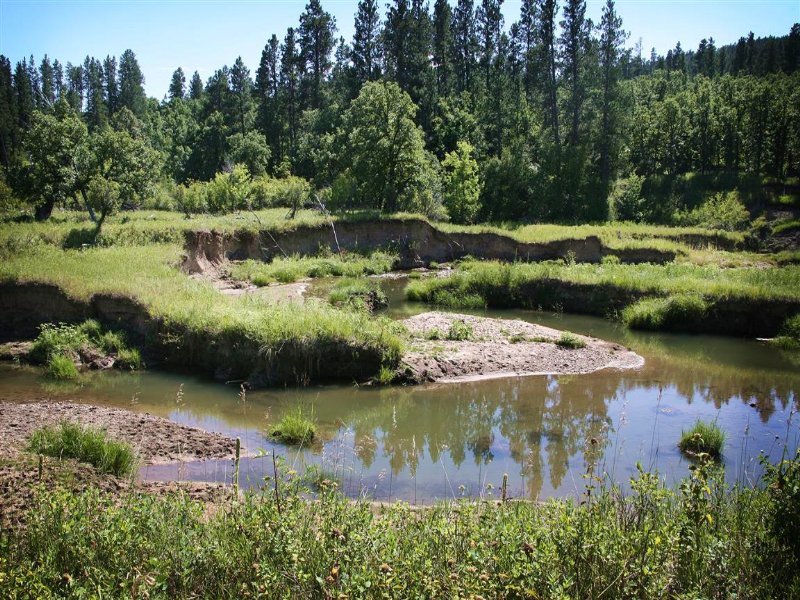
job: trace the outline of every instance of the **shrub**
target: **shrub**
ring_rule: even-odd
[[[255,178],[251,186],[252,202],[253,208],[269,208],[276,207],[297,208],[301,207],[310,199],[311,189],[309,182],[302,178],[294,176],[282,178],[273,178],[265,176]]]
[[[72,359],[62,354],[56,354],[48,358],[46,372],[47,376],[53,379],[65,381],[69,381],[77,379],[79,375],[78,371]]]
[[[314,421],[314,414],[312,409],[309,416],[305,415],[302,407],[297,407],[296,409],[285,414],[277,424],[272,429],[271,436],[281,443],[302,446],[310,444],[314,439],[316,432],[316,427]]]
[[[137,461],[134,451],[129,444],[108,438],[104,431],[93,427],[85,427],[75,423],[63,422],[56,426],[45,427],[37,430],[32,434],[28,448],[32,452],[58,458],[72,458],[93,465],[101,471],[119,476],[125,476],[133,473]]]
[[[789,350],[800,350],[800,314],[799,314],[786,320],[781,330],[781,334],[772,341],[773,344],[781,348]]]
[[[587,345],[585,341],[574,334],[570,332],[563,332],[558,340],[555,342],[559,347],[571,349],[578,349],[583,348]]]
[[[48,363],[52,357],[61,355],[74,354],[83,346],[89,342],[89,335],[78,326],[61,323],[57,324],[45,323],[40,326],[40,333],[34,341],[30,355],[36,361],[42,363]]]
[[[701,454],[706,454],[715,459],[720,458],[726,437],[724,432],[714,423],[708,423],[698,420],[690,430],[682,430],[681,437],[678,445],[681,451],[692,456],[697,456]]]
[[[690,331],[696,329],[707,315],[708,305],[701,296],[692,294],[682,294],[661,298],[649,298],[641,300],[625,308],[622,312],[622,321],[630,328],[646,330],[669,330]]]
[[[444,204],[451,219],[457,223],[473,223],[480,208],[480,184],[478,174],[478,165],[474,158],[474,148],[468,143],[460,140],[455,151],[447,153],[442,163],[443,173],[442,183]]]
[[[800,562],[800,449],[797,449],[794,459],[784,459],[777,464],[773,465],[762,455],[761,462],[764,467],[764,474],[763,479],[772,500],[768,514],[768,526],[773,536],[781,545],[789,550],[789,556],[793,558],[795,563]]]
[[[640,176],[634,175],[628,178],[617,180],[609,197],[609,210],[611,219],[618,221],[627,221],[640,222],[644,220],[646,216],[646,203],[642,195],[642,185],[645,179]]]
[[[377,282],[368,280],[363,279],[347,279],[336,283],[330,292],[328,298],[331,304],[335,306],[343,306],[371,312],[388,307],[388,298]]]
[[[141,370],[144,366],[139,350],[134,348],[133,349],[123,348],[117,352],[115,366],[122,368],[127,368],[131,370]]]
[[[451,322],[447,334],[446,339],[452,341],[466,341],[471,339],[473,334],[472,327],[462,320],[455,319]]]
[[[712,229],[719,229],[734,231],[746,229],[750,218],[749,212],[741,201],[737,192],[729,192],[725,193],[719,192],[691,211],[678,211],[674,217],[677,224],[687,226],[701,226]]]

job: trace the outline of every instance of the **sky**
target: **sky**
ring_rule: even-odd
[[[61,62],[81,63],[87,55],[102,58],[110,54],[118,57],[127,48],[134,50],[145,77],[147,95],[162,99],[166,93],[172,72],[180,65],[189,77],[197,69],[204,81],[217,69],[241,56],[254,75],[264,46],[273,32],[282,40],[288,26],[296,26],[306,1],[277,0],[40,0],[0,0],[0,52],[14,63],[33,54],[38,64],[45,53]],[[650,47],[663,55],[679,41],[684,49],[696,48],[700,39],[713,37],[718,45],[731,43],[752,30],[756,37],[787,34],[792,24],[800,21],[800,0],[616,0],[616,7],[630,36],[627,44],[631,48],[641,37],[644,56],[649,56]],[[357,0],[322,0],[323,7],[335,17],[339,35],[351,40]],[[521,0],[506,0],[503,5],[506,27],[518,19]],[[605,0],[588,0],[587,15],[598,23]]]

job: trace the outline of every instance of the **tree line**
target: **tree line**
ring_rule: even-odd
[[[15,64],[0,56],[0,158],[7,184],[16,196],[30,198],[43,219],[57,202],[82,202],[90,209],[106,205],[135,204],[161,181],[180,185],[209,181],[242,165],[248,177],[282,178],[291,175],[309,180],[334,209],[373,207],[384,211],[413,210],[462,222],[503,219],[581,221],[606,219],[616,187],[632,178],[725,170],[784,178],[800,174],[800,25],[794,24],[787,36],[755,39],[752,34],[719,49],[712,38],[701,40],[696,51],[683,51],[679,44],[665,55],[642,56],[640,42],[631,49],[613,0],[606,0],[599,24],[586,17],[586,0],[523,0],[518,20],[506,27],[499,0],[434,0],[391,0],[383,15],[376,0],[359,0],[352,41],[337,36],[336,21],[317,0],[309,0],[296,26],[267,40],[254,74],[240,57],[203,81],[196,70],[190,77],[178,67],[162,102],[145,96],[143,75],[133,52],[64,65],[46,56],[37,64],[33,57]]]

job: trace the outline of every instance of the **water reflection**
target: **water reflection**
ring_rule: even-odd
[[[754,477],[760,450],[777,459],[785,442],[792,452],[798,445],[798,427],[790,418],[796,407],[800,376],[791,356],[751,341],[724,338],[631,333],[603,319],[538,313],[508,312],[505,317],[526,318],[548,325],[618,341],[641,353],[647,361],[642,370],[625,372],[609,371],[580,376],[518,378],[410,388],[379,388],[339,386],[249,392],[243,402],[238,389],[202,381],[194,377],[160,373],[127,374],[113,373],[87,378],[79,388],[47,385],[34,370],[0,366],[0,398],[52,397],[132,408],[241,438],[249,451],[276,449],[296,471],[314,463],[337,475],[348,494],[367,493],[381,499],[401,498],[422,501],[465,494],[487,494],[508,472],[510,492],[515,496],[540,497],[580,493],[585,483],[581,476],[593,465],[611,481],[625,483],[639,461],[647,468],[657,468],[670,483],[685,475],[687,464],[675,447],[682,428],[688,428],[697,418],[716,419],[728,435],[724,458],[730,480]],[[312,448],[300,451],[271,444],[268,426],[299,403],[314,408],[319,427],[319,440]],[[229,461],[209,461],[175,467],[150,467],[142,473],[149,478],[181,477],[194,479],[229,480],[233,472]],[[244,483],[256,487],[273,468],[270,460],[254,456],[242,462]]]

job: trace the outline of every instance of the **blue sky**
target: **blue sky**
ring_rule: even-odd
[[[172,71],[180,65],[189,75],[197,69],[204,80],[217,68],[232,64],[239,54],[254,74],[264,45],[273,32],[282,39],[287,27],[296,25],[306,1],[274,0],[98,0],[0,0],[0,51],[14,62],[33,53],[38,63],[45,53],[63,62],[81,63],[86,54],[100,58],[110,54],[118,56],[128,47],[134,51],[145,75],[147,93],[160,99],[166,93]],[[712,37],[720,44],[733,42],[751,30],[758,36],[786,34],[793,23],[800,22],[800,0],[617,0],[616,4],[626,30],[631,33],[628,45],[632,46],[641,37],[645,55],[653,46],[661,54],[680,41],[684,48],[695,48],[702,37]],[[340,35],[350,40],[358,0],[322,0],[324,8],[335,16]],[[506,0],[503,9],[507,25],[518,19],[520,0]],[[588,0],[588,13],[596,22],[599,18],[604,0]]]

